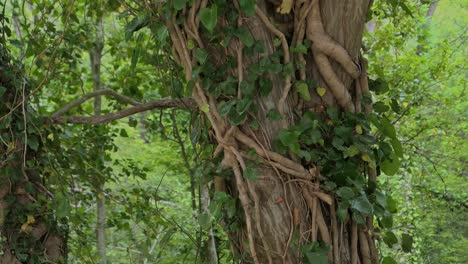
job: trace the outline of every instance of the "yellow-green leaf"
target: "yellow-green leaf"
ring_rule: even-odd
[[[209,105],[207,104],[203,104],[205,105],[200,106],[200,110],[205,113],[208,113],[209,111]]]
[[[361,135],[362,133],[363,135],[363,131],[361,126],[360,125],[356,125],[355,128],[356,132]]]
[[[287,14],[291,12],[294,0],[283,0],[281,4],[277,9],[276,11],[281,14]]]
[[[306,82],[300,81],[302,82],[298,82],[296,85],[297,92],[300,94],[301,98],[305,100],[305,101],[309,101],[311,100],[311,96],[309,90],[309,88]]]
[[[318,87],[317,89],[316,87],[316,91],[319,96],[322,97],[325,95],[326,91],[326,89],[322,87]]]

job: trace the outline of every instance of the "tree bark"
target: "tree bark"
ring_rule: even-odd
[[[285,80],[278,75],[268,75],[268,79],[272,80],[273,90],[268,96],[255,98],[257,109],[255,116],[261,129],[254,131],[247,125],[232,126],[217,113],[217,99],[204,91],[199,81],[194,87],[194,97],[200,107],[207,104],[211,107],[206,114],[212,126],[216,140],[224,154],[223,164],[233,170],[234,177],[225,183],[233,196],[238,198],[244,213],[244,222],[240,230],[229,233],[235,255],[250,254],[242,263],[302,263],[301,246],[314,241],[322,241],[331,247],[327,258],[334,263],[378,263],[373,248],[373,241],[365,234],[366,228],[358,227],[350,220],[345,223],[336,223],[335,212],[335,201],[319,191],[321,175],[319,168],[309,164],[301,164],[295,155],[282,156],[272,151],[272,141],[276,139],[280,130],[294,124],[296,115],[301,115],[304,111],[323,112],[326,107],[339,105],[343,111],[356,112],[357,105],[354,88],[360,77],[358,64],[365,18],[371,4],[370,0],[356,1],[329,0],[325,1],[296,1],[296,12],[305,12],[305,23],[296,30],[303,32],[299,37],[312,39],[313,45],[305,57],[289,57],[288,45],[292,46],[297,39],[291,39],[292,32],[287,30],[296,22],[301,24],[301,13],[281,17],[281,21],[275,21],[277,7],[270,1],[257,1],[255,16],[240,18],[238,23],[246,26],[256,41],[264,41],[265,53],[254,56],[242,55],[242,42],[233,40],[224,51],[210,45],[206,38],[199,36],[196,21],[190,26],[191,13],[197,13],[197,1],[186,14],[187,24],[180,26],[175,22],[167,24],[174,48],[174,56],[184,68],[187,80],[192,80],[193,62],[186,45],[188,39],[207,49],[217,67],[222,65],[229,55],[237,59],[238,65],[236,76],[240,82],[247,73],[247,68],[261,57],[270,55],[277,50],[283,50],[283,66],[294,59],[307,65],[299,75],[301,80],[311,79],[316,81],[319,87],[327,88],[323,98],[311,89],[312,101],[304,105],[291,93],[291,80],[286,75]],[[260,175],[255,182],[244,178],[246,151],[253,149],[265,162],[257,167]],[[267,119],[267,113],[277,108],[283,118],[280,122]],[[217,30],[221,30],[226,21],[220,17]],[[282,45],[275,47],[274,41],[277,37]],[[276,26],[281,22],[286,25],[280,29]],[[243,98],[239,91],[238,98]],[[202,7],[207,3],[201,2]]]
[[[106,205],[104,193],[104,189],[105,179],[102,179],[100,175],[95,175],[94,184],[96,199],[96,230],[97,248],[100,259],[100,263],[105,264],[107,263],[106,247]],[[101,80],[101,66],[102,52],[104,45],[104,30],[102,18],[101,16],[96,23],[96,38],[92,50],[89,51],[93,85],[93,91],[97,92],[102,89]],[[94,116],[100,116],[102,104],[101,97],[99,96],[94,98]]]
[[[32,146],[27,142],[32,142],[33,134],[29,132],[29,122],[39,124],[37,117],[26,99],[30,88],[23,78],[20,68],[13,64],[5,47],[4,39],[0,39],[0,86],[6,89],[0,99],[0,117],[4,118],[0,123],[0,133],[2,137],[0,144],[0,231],[1,235],[0,248],[1,252],[0,263],[6,263],[10,264],[44,262],[62,263],[66,262],[66,242],[65,235],[58,231],[57,219],[53,215],[50,203],[53,197],[46,187],[47,179],[35,170],[43,166],[41,157],[43,149],[42,143]],[[12,113],[8,106],[18,104],[21,99],[21,106]]]

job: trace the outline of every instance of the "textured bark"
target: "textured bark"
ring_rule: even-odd
[[[299,246],[291,244],[292,237],[302,233],[304,236],[299,237],[299,245],[311,240],[307,232],[312,227],[312,220],[309,214],[310,210],[302,194],[302,183],[287,183],[283,189],[283,184],[292,178],[284,174],[280,179],[270,167],[264,167],[260,179],[252,184],[260,200],[260,219],[254,219],[259,222],[264,236],[274,263],[301,263]],[[356,1],[329,0],[320,2],[321,6],[322,19],[326,32],[336,41],[344,47],[351,57],[357,60],[360,50],[363,30],[370,1]],[[259,99],[260,110],[257,116],[265,133],[256,135],[265,146],[270,149],[270,143],[276,136],[280,128],[279,122],[271,122],[266,119],[265,114],[274,107],[281,94],[282,82],[275,80],[272,94],[266,98]],[[339,245],[335,245],[338,256],[334,263],[351,263],[351,257],[350,224],[342,224],[342,231],[338,235]],[[261,39],[265,41],[268,52],[273,50],[272,40],[274,37],[256,17],[246,19],[246,23],[256,39]],[[331,61],[332,67],[344,86],[351,92],[354,87],[353,80],[338,63]],[[322,88],[327,86],[314,64],[312,56],[309,52],[307,59],[307,78],[317,80]],[[258,257],[261,263],[268,263],[264,246],[257,234],[256,238]],[[324,218],[329,232],[333,229],[330,217],[329,206],[324,205],[319,200],[319,205],[322,209]],[[306,106],[310,109],[316,109],[320,107],[321,101],[320,97],[311,91],[314,96],[312,103]],[[291,116],[289,124],[292,120],[292,113],[303,109],[297,109],[290,98],[288,112]],[[325,96],[325,102],[329,105],[335,105],[336,103],[328,91]],[[249,247],[243,243],[239,243],[238,253],[249,252]],[[294,219],[290,212],[297,208],[299,212],[300,219]],[[239,241],[246,241],[245,232]],[[324,240],[324,236],[319,233],[318,240]],[[285,248],[289,248],[287,252],[283,252]],[[244,62],[248,64],[247,58]],[[278,199],[283,201],[278,203]]]
[[[45,179],[37,172],[27,167],[30,163],[39,166],[41,154],[41,145],[35,151],[27,147],[27,143],[21,141],[29,142],[23,132],[18,133],[16,127],[26,124],[26,129],[29,120],[34,118],[34,113],[25,112],[30,108],[26,99],[15,113],[11,113],[7,105],[15,105],[20,98],[24,99],[28,90],[19,69],[12,65],[8,53],[4,48],[4,43],[0,43],[0,86],[7,88],[0,101],[0,117],[6,117],[11,114],[11,119],[7,128],[2,127],[0,130],[3,140],[9,140],[7,148],[4,143],[0,144],[0,232],[2,240],[0,244],[0,263],[10,264],[23,263],[32,263],[34,259],[39,259],[43,262],[56,263],[64,263],[66,259],[65,236],[57,231],[57,223],[51,215],[51,209],[48,205],[53,197],[44,185]],[[28,120],[24,121],[25,116],[29,116]]]
[[[100,259],[100,263],[105,264],[107,263],[106,248],[106,206],[104,192],[105,179],[101,179],[99,175],[95,175],[95,180],[96,210],[96,229],[97,249]],[[89,51],[90,57],[92,78],[93,84],[93,91],[98,92],[102,89],[101,82],[101,66],[102,52],[104,45],[104,31],[102,17],[98,19],[96,27],[96,37],[93,49]],[[100,95],[94,98],[94,116],[100,116],[102,104]]]
[[[227,183],[229,192],[238,199],[245,215],[240,230],[229,233],[235,255],[250,255],[242,259],[242,263],[302,263],[301,245],[316,241],[323,241],[331,247],[329,254],[330,262],[343,263],[354,263],[376,263],[377,259],[370,259],[369,243],[364,228],[358,227],[350,221],[346,223],[338,223],[330,217],[336,214],[329,208],[336,208],[333,198],[319,191],[317,185],[322,177],[313,165],[300,163],[294,155],[282,156],[272,151],[272,143],[281,129],[286,128],[295,122],[296,117],[306,111],[323,112],[326,106],[339,105],[346,111],[355,111],[355,82],[359,81],[360,72],[357,67],[365,19],[371,0],[329,0],[319,2],[320,10],[316,1],[296,1],[302,6],[297,13],[311,5],[313,16],[307,16],[307,26],[296,30],[309,30],[306,37],[313,40],[313,50],[303,59],[307,66],[301,73],[301,78],[314,80],[328,91],[322,99],[311,89],[312,100],[304,106],[292,90],[289,76],[282,78],[278,75],[267,76],[273,83],[273,90],[268,96],[255,98],[258,111],[253,114],[260,124],[260,129],[252,131],[247,124],[233,127],[217,113],[216,100],[204,91],[199,82],[194,87],[194,98],[199,106],[208,104],[210,109],[206,114],[212,126],[218,145],[217,153],[224,152],[223,164],[233,170],[235,176]],[[187,39],[191,39],[201,47],[207,49],[217,67],[225,63],[228,55],[237,58],[238,66],[232,74],[241,81],[249,65],[277,50],[283,50],[282,64],[286,64],[292,60],[287,46],[292,42],[290,38],[294,17],[276,14],[278,1],[258,1],[254,16],[240,18],[238,24],[247,26],[254,39],[263,41],[266,53],[248,57],[239,52],[243,45],[239,40],[232,40],[226,50],[210,46],[209,40],[199,36],[197,22],[193,17],[199,7],[206,5],[207,1],[196,1],[191,10],[185,13],[187,21],[180,27],[174,20],[167,22],[174,49],[174,57],[184,67],[187,80],[191,80],[194,63],[186,46]],[[256,153],[264,159],[264,163],[257,168],[260,174],[255,183],[241,176],[245,168],[244,153],[253,148]],[[267,113],[277,108],[282,117],[282,121],[272,121],[266,118]],[[226,22],[219,16],[217,30],[222,30]],[[275,47],[273,41],[280,38],[280,47]],[[225,190],[218,180],[216,184],[220,191]],[[243,96],[238,91],[238,99]]]

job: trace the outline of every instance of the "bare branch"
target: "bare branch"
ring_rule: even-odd
[[[198,109],[197,108],[195,101],[191,98],[172,99],[171,97],[162,99],[146,103],[138,104],[130,108],[120,111],[103,115],[95,116],[69,116],[71,117],[58,116],[56,115],[58,112],[54,114],[51,118],[52,123],[61,124],[67,123],[84,124],[101,124],[116,120],[138,113],[154,109],[159,109],[176,108],[190,110]],[[76,101],[69,104],[75,104],[67,109],[69,109],[81,103],[75,103],[79,100]],[[100,93],[107,90],[101,90]]]
[[[80,98],[76,100],[69,103],[62,108],[60,109],[51,116],[53,120],[54,119],[57,118],[61,116],[71,109],[80,105],[92,98],[104,95],[109,95],[124,103],[130,104],[133,105],[140,105],[140,102],[133,100],[133,99],[118,93],[113,90],[109,89],[103,89],[97,91],[86,94]]]

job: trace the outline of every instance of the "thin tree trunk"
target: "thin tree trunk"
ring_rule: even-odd
[[[104,193],[103,188],[104,190],[105,179],[98,178],[101,176],[95,176],[96,178],[95,182],[96,206],[97,219],[96,228],[97,248],[102,264],[107,264],[106,247],[106,206]],[[93,49],[90,52],[90,58],[92,75],[93,85],[93,90],[97,91],[102,89],[101,82],[101,65],[102,51],[104,44],[104,31],[102,17],[98,21],[96,27],[96,38]],[[98,117],[101,113],[102,102],[101,101],[101,97],[96,97],[94,100],[94,115]]]

